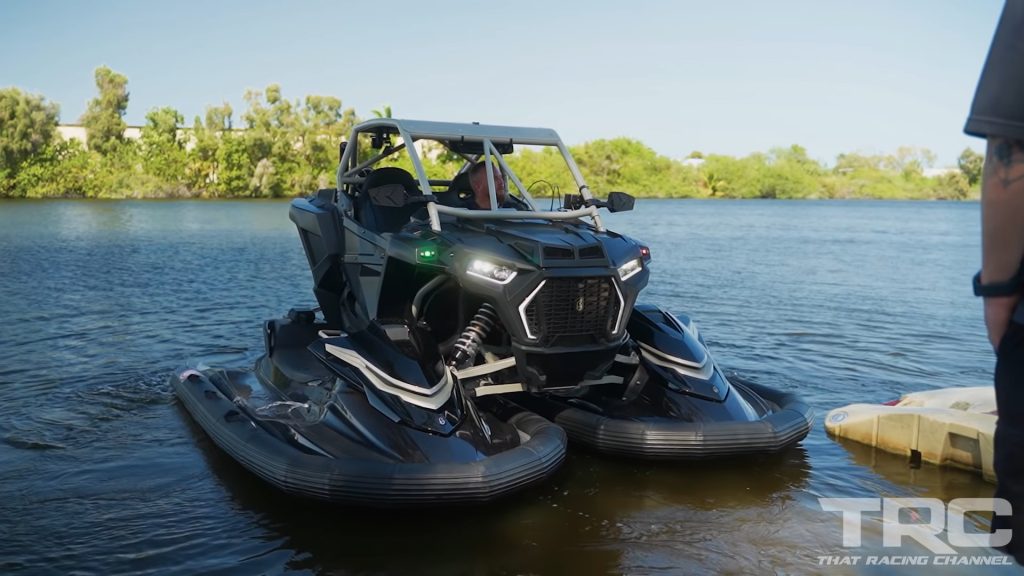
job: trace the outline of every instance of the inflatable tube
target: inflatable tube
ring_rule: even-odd
[[[259,423],[244,415],[205,375],[194,373],[183,379],[172,375],[171,384],[185,408],[219,448],[266,482],[289,494],[321,500],[377,507],[388,507],[485,502],[518,490],[544,479],[557,469],[565,457],[566,439],[563,431],[543,418],[528,412],[520,412],[509,419],[524,440],[519,446],[478,461],[459,463],[402,462],[379,459],[338,459],[302,452],[289,445]],[[239,417],[225,418],[233,409]]]
[[[564,428],[571,440],[603,452],[649,459],[680,460],[703,459],[755,453],[768,453],[781,451],[797,443],[808,435],[813,419],[813,410],[795,395],[731,377],[731,382],[738,391],[746,396],[755,395],[767,402],[772,411],[763,418],[755,421],[690,422],[666,419],[634,420],[611,418],[576,408],[568,408],[555,416],[555,423]]]
[[[825,421],[826,431],[831,435],[856,441],[893,453],[905,455],[914,460],[978,471],[986,480],[994,481],[993,456],[993,443],[996,420],[994,390],[991,386],[945,389],[908,394],[892,405],[853,404],[829,411]]]

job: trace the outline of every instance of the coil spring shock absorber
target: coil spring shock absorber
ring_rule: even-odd
[[[497,312],[491,304],[483,303],[477,312],[454,344],[454,351],[448,366],[458,369],[463,368],[471,362],[475,356],[479,347],[498,320]]]

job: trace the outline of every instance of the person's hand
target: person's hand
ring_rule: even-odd
[[[984,315],[988,336],[994,351],[998,351],[999,344],[1009,325],[1015,309],[1020,299],[1020,295],[1005,297],[985,297],[984,302]]]

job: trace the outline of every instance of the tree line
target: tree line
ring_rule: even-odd
[[[139,139],[126,138],[124,117],[129,103],[128,78],[103,66],[94,71],[97,91],[80,120],[87,133],[87,147],[77,140],[62,140],[57,133],[59,106],[43,97],[12,88],[0,89],[0,197],[153,198],[180,197],[227,198],[270,198],[306,195],[319,188],[333,186],[339,144],[360,119],[352,108],[344,108],[337,97],[312,95],[293,102],[283,97],[279,85],[245,92],[246,109],[237,118],[230,104],[207,107],[205,117],[195,117],[189,127],[180,112],[168,106],[149,110]],[[933,178],[924,172],[935,163],[935,155],[926,149],[904,147],[889,155],[840,154],[832,167],[809,157],[805,149],[797,145],[741,157],[694,152],[684,161],[667,158],[633,138],[600,139],[570,148],[591,188],[600,195],[612,190],[625,190],[639,197],[708,198],[819,198],[966,199],[978,197],[983,157],[969,148],[959,156],[958,169]],[[556,150],[522,150],[508,159],[524,183],[538,182],[566,192],[574,188]],[[459,160],[450,153],[424,158],[430,172],[456,171]],[[391,116],[390,106],[371,112],[378,116]]]

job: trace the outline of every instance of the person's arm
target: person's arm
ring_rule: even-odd
[[[989,136],[982,187],[981,211],[982,225],[982,262],[981,283],[986,284],[1003,282],[1013,277],[1021,267],[1024,256],[1024,141]],[[1020,294],[1014,296],[985,298],[985,321],[990,342],[996,350],[1009,325],[1016,306],[1021,297]]]

